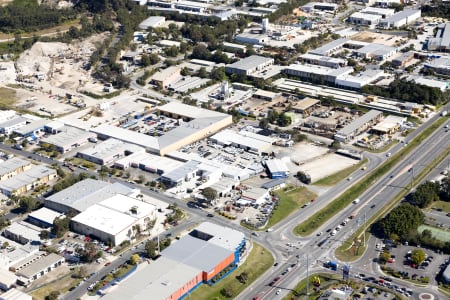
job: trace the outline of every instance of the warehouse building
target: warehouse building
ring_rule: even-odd
[[[227,65],[225,68],[226,73],[233,74],[249,76],[253,73],[258,72],[256,71],[261,71],[274,64],[274,58],[253,55],[246,58],[240,60],[232,64]]]
[[[54,134],[42,139],[39,144],[44,144],[44,143],[55,146],[57,151],[64,153],[69,152],[69,151],[87,143],[88,143],[89,139],[92,139],[96,137],[94,133],[85,131],[74,127],[68,126],[64,126],[59,133]]]
[[[406,9],[406,10],[401,11],[385,19],[382,19],[379,23],[379,27],[383,28],[384,29],[389,29],[400,28],[400,27],[408,25],[414,22],[421,17],[421,10],[410,9]]]
[[[187,162],[171,171],[161,176],[160,180],[166,184],[170,186],[180,186],[183,182],[187,182],[191,180],[197,176],[199,171],[199,167],[201,162],[193,160],[188,162]]]
[[[383,17],[381,15],[366,13],[360,12],[356,12],[352,14],[351,14],[347,21],[348,22],[356,25],[367,26],[370,28],[374,28],[380,21]]]
[[[309,51],[309,53],[324,56],[330,56],[332,53],[337,52],[343,49],[343,47],[348,40],[347,38],[341,38],[334,40],[320,47],[313,50]]]
[[[391,16],[394,15],[395,11],[395,9],[384,8],[376,7],[367,7],[360,11],[361,13],[377,15],[381,16],[382,18],[386,18]]]
[[[14,222],[8,226],[4,229],[3,234],[5,237],[23,245],[29,243],[35,244],[39,245],[41,240],[40,237],[41,228],[31,224],[24,221]]]
[[[304,54],[299,56],[299,59],[304,63],[332,68],[339,68],[343,67],[347,65],[347,60],[342,58],[337,58],[325,56],[310,53],[306,53]]]
[[[299,113],[304,115],[306,116],[310,114],[316,107],[320,106],[320,100],[312,98],[304,98],[304,99],[297,101],[293,107],[292,108],[295,113]]]
[[[116,160],[134,153],[141,153],[145,152],[145,149],[136,145],[127,143],[113,138],[110,138],[89,148],[84,149],[78,152],[77,156],[81,158],[100,165],[106,165],[112,163]]]
[[[269,172],[270,176],[270,178],[274,179],[279,178],[285,178],[289,176],[290,172],[288,168],[284,162],[282,160],[278,159],[269,159],[264,162],[268,172]]]
[[[161,27],[165,22],[165,17],[157,16],[152,16],[142,21],[138,26],[139,28],[143,30],[147,30],[150,28],[154,28]]]
[[[356,75],[346,74],[341,75],[336,78],[335,86],[353,90],[360,90],[364,86],[369,84],[375,81],[385,74],[383,70],[372,69],[374,70],[368,70],[361,72]]]
[[[383,44],[373,43],[371,43],[355,51],[356,54],[360,57],[367,59],[374,59],[379,61],[383,61],[391,57],[397,53],[397,49],[393,47],[387,46]]]
[[[0,273],[0,289],[4,291],[6,291],[13,287],[17,280],[17,278],[13,273],[6,270],[2,270],[0,267],[1,272]],[[0,299],[2,299],[1,297],[5,294],[1,294],[0,297]]]
[[[174,82],[180,77],[181,67],[179,66],[171,66],[158,72],[154,74],[151,78],[150,83],[163,89],[166,89],[170,84]]]
[[[180,125],[159,137],[155,137],[106,124],[103,124],[90,130],[96,133],[100,139],[113,138],[143,147],[148,151],[163,156],[184,146],[205,138],[226,127],[232,124],[232,116],[227,114],[188,105],[176,102],[171,102],[157,108],[161,115],[179,120]]]
[[[323,84],[334,85],[337,77],[342,75],[349,74],[353,72],[353,67],[344,67],[336,69],[320,66],[315,65],[299,64],[292,64],[285,68],[284,72],[289,75],[293,76],[298,77],[306,81],[314,83]]]
[[[56,178],[57,177],[57,173],[55,169],[48,168],[42,165],[38,165],[19,174],[6,180],[0,181],[0,192],[7,196],[18,195],[25,193],[31,190]]]
[[[149,224],[156,218],[156,206],[128,196],[118,194],[95,204],[94,204],[79,214],[72,218],[71,223],[71,230],[84,235],[94,237],[106,243],[110,243],[114,245],[119,245],[123,242],[133,240],[138,232],[134,229],[138,226],[143,230],[147,229]]]
[[[414,52],[410,51],[402,53],[399,57],[394,58],[392,61],[393,65],[398,68],[400,67],[404,67],[406,64],[414,59]]]
[[[247,32],[245,32],[235,36],[235,41],[241,43],[255,45],[262,45],[270,40],[270,38],[265,34],[259,34]]]
[[[65,218],[65,215],[63,214],[47,208],[43,207],[39,209],[30,213],[27,218],[27,222],[40,227],[43,228],[48,228],[53,227],[53,222],[54,224],[55,219],[64,218]]]
[[[338,9],[339,5],[334,3],[320,2],[309,2],[301,7],[302,10],[309,13],[313,12],[315,10],[329,11],[332,12],[336,11]]]
[[[1,123],[0,124],[0,133],[7,135],[10,135],[13,131],[22,127],[26,125],[28,119],[21,116],[16,116],[16,117],[9,119],[5,120]]]
[[[0,111],[0,123],[1,123],[14,118],[16,117],[16,111],[12,110],[4,110]]]
[[[240,199],[243,200],[249,201],[250,203],[260,205],[269,200],[269,190],[262,188],[258,187],[254,187],[247,190],[243,191]]]
[[[385,134],[392,134],[399,130],[403,124],[405,124],[407,120],[407,118],[398,116],[389,115],[380,122],[374,126],[372,127],[371,132],[378,134],[384,135]]]
[[[244,234],[236,230],[208,222],[204,222],[195,229],[175,243],[171,245],[161,253],[161,257],[149,264],[142,267],[138,273],[131,276],[104,296],[103,300],[119,300],[130,298],[137,300],[143,300],[148,299],[148,295],[152,295],[152,300],[174,300],[183,298],[203,283],[219,280],[221,276],[225,276],[239,264],[242,256],[246,253],[246,243]],[[232,268],[224,275],[220,273],[227,267]]]
[[[443,56],[438,58],[424,64],[424,68],[433,70],[435,72],[439,74],[446,75],[450,75],[450,57],[446,56]]]
[[[382,112],[375,110],[370,110],[369,112],[358,118],[353,121],[340,130],[334,135],[334,139],[340,142],[348,142],[356,137],[360,133],[366,130],[370,127],[382,120],[383,115]]]
[[[15,288],[13,288],[2,294],[0,294],[0,300],[30,300],[34,299],[29,295]]]
[[[151,173],[155,173],[161,175],[171,171],[176,168],[180,166],[182,162],[172,159],[165,157],[159,156],[145,152],[143,153],[135,153],[118,160],[114,162],[114,167],[120,169],[124,170],[130,167],[137,168]]]
[[[210,139],[212,142],[225,147],[228,146],[232,146],[243,149],[246,151],[260,155],[266,154],[270,152],[273,143],[274,145],[275,139],[257,134],[246,131],[242,131],[238,133],[234,131],[228,129],[220,132],[210,137]]]
[[[32,168],[33,165],[30,161],[22,159],[17,157],[13,157],[5,161],[1,160],[0,161],[0,181],[2,181],[11,178],[16,175],[20,173],[24,172]]]
[[[39,132],[43,132],[46,124],[52,122],[46,119],[38,119],[36,120],[28,120],[26,125],[19,128],[13,130],[13,132],[22,137],[35,137]]]
[[[133,189],[117,182],[112,184],[108,182],[88,178],[73,185],[61,191],[46,198],[44,202],[44,206],[50,209],[67,214],[72,211],[79,212],[85,211],[88,208],[93,205],[109,198],[115,195],[120,194],[134,198],[140,193],[140,189]]]
[[[450,23],[445,23],[447,24],[442,24],[438,25],[435,37],[429,39],[427,45],[427,49],[431,51],[450,52]]]
[[[17,265],[13,267],[16,271],[16,274],[18,277],[17,283],[20,285],[27,286],[34,281],[44,276],[56,268],[62,265],[65,261],[64,257],[58,255],[53,253],[48,254],[44,252],[39,255],[33,262],[28,261],[21,265]]]

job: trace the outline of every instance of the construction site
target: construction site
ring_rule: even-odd
[[[108,34],[101,34],[68,44],[53,42],[48,43],[40,42],[35,43],[33,47],[21,54],[15,63],[9,62],[0,62],[0,74],[3,79],[2,83],[8,85],[13,84],[16,92],[16,98],[15,107],[54,117],[67,114],[83,108],[96,105],[97,101],[83,95],[84,90],[102,96],[105,92],[103,82],[97,82],[91,78],[92,69],[89,64],[91,55],[96,49],[96,44],[103,42]],[[49,104],[49,99],[54,100],[56,105]]]

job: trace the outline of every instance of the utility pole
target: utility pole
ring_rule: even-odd
[[[306,276],[307,280],[306,295],[309,296],[309,256],[310,255],[306,254],[306,260],[307,274],[307,278]]]
[[[364,228],[363,233],[363,246],[364,248],[366,243],[365,232],[366,216],[366,211],[364,211],[364,217],[363,230]]]

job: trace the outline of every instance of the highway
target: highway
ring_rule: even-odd
[[[334,250],[356,230],[363,225],[364,215],[367,220],[386,204],[401,190],[410,188],[412,177],[417,174],[435,158],[450,145],[449,133],[442,126],[418,146],[414,149],[386,175],[360,196],[361,201],[357,204],[352,204],[333,217],[317,231],[325,231],[329,228],[334,228],[342,222],[345,218],[353,213],[358,213],[356,219],[352,220],[340,231],[334,237],[330,237],[329,242],[319,248],[316,243],[325,239],[325,235],[318,237],[314,234],[308,237],[298,237],[292,234],[292,230],[301,220],[305,220],[340,194],[347,188],[349,183],[344,180],[339,184],[317,199],[315,205],[311,205],[305,209],[297,211],[274,227],[274,231],[265,234],[265,241],[271,245],[272,251],[276,253],[275,260],[284,263],[264,274],[235,299],[251,299],[257,295],[262,299],[272,299],[284,297],[302,279],[306,277],[306,254],[310,255],[309,259],[311,272],[323,269],[318,261],[335,260]],[[372,257],[366,256],[370,251],[351,266],[359,268],[368,272],[375,272],[372,265],[367,263]],[[440,117],[436,115],[407,137],[405,142],[409,142],[428,126]],[[284,276],[280,276],[287,266],[297,261],[297,254],[300,258],[299,264],[304,264],[297,271],[293,270]],[[405,144],[399,143],[389,151],[393,154],[400,150]],[[281,277],[276,286],[271,287],[267,285],[277,276]],[[352,184],[363,176],[359,170],[353,176]],[[288,241],[294,245],[301,244],[300,250],[285,246]],[[372,170],[374,162],[368,164],[368,168],[365,172]],[[280,295],[275,294],[278,288],[282,289]],[[383,155],[382,160],[390,159]],[[374,277],[378,273],[372,273]],[[379,164],[380,160],[375,161]],[[434,296],[439,299],[438,295]]]
[[[402,189],[409,189],[412,177],[419,172],[444,150],[450,145],[449,133],[440,128],[409,154],[387,174],[370,188],[360,197],[361,201],[357,204],[352,204],[332,218],[317,231],[324,231],[324,236],[317,237],[315,233],[308,237],[298,237],[292,234],[292,230],[295,226],[312,215],[346,190],[388,158],[383,154],[378,155],[365,153],[369,160],[366,171],[358,170],[352,175],[352,180],[343,180],[324,194],[317,198],[315,202],[306,208],[295,212],[274,227],[272,232],[261,232],[257,236],[253,236],[251,231],[221,217],[207,218],[207,213],[202,210],[188,207],[186,202],[166,195],[154,192],[142,187],[142,193],[169,203],[175,203],[187,212],[189,217],[186,221],[175,228],[173,232],[177,235],[191,226],[206,219],[218,224],[234,228],[243,232],[249,240],[254,240],[266,247],[272,254],[279,265],[271,268],[235,299],[252,299],[256,294],[262,299],[272,299],[284,297],[299,281],[305,278],[307,270],[306,261],[308,260],[310,274],[323,269],[322,262],[326,260],[335,260],[334,251],[342,242],[358,228],[363,225],[364,215],[367,220],[379,209],[385,205]],[[86,288],[94,281],[108,273],[129,258],[137,249],[127,252],[108,267],[104,268],[93,277],[62,298],[66,300],[76,299],[86,292]],[[24,151],[15,149],[5,144],[0,144],[0,149],[51,165],[56,163],[62,166],[61,162]],[[359,215],[320,248],[317,243],[327,237],[325,231],[330,228],[335,228],[345,218],[355,212]],[[377,276],[377,269],[368,262],[373,254],[370,250],[363,257],[351,266],[356,270],[362,270],[368,275]],[[404,142],[408,142],[439,117],[437,115],[408,136]],[[107,180],[113,182],[118,181],[130,187],[137,187],[121,179],[112,177]],[[404,144],[400,143],[388,150],[393,154],[402,148]],[[280,279],[274,287],[267,286],[278,275]],[[77,169],[76,172],[85,172],[91,175],[99,175],[93,171]],[[289,267],[290,271],[281,276],[279,275]],[[275,294],[280,287],[280,295]]]

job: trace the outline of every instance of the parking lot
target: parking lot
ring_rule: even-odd
[[[414,266],[411,262],[409,258],[412,251],[416,249],[422,249],[417,247],[400,245],[394,248],[391,248],[390,253],[393,258],[391,261],[386,263],[386,267],[389,267],[398,272],[405,278],[416,280],[420,280],[421,276],[425,277],[429,277],[431,284],[436,284],[435,276],[439,273],[442,264],[445,264],[448,257],[445,255],[438,254],[431,250],[423,249],[427,256],[426,260],[422,264],[418,266]]]

